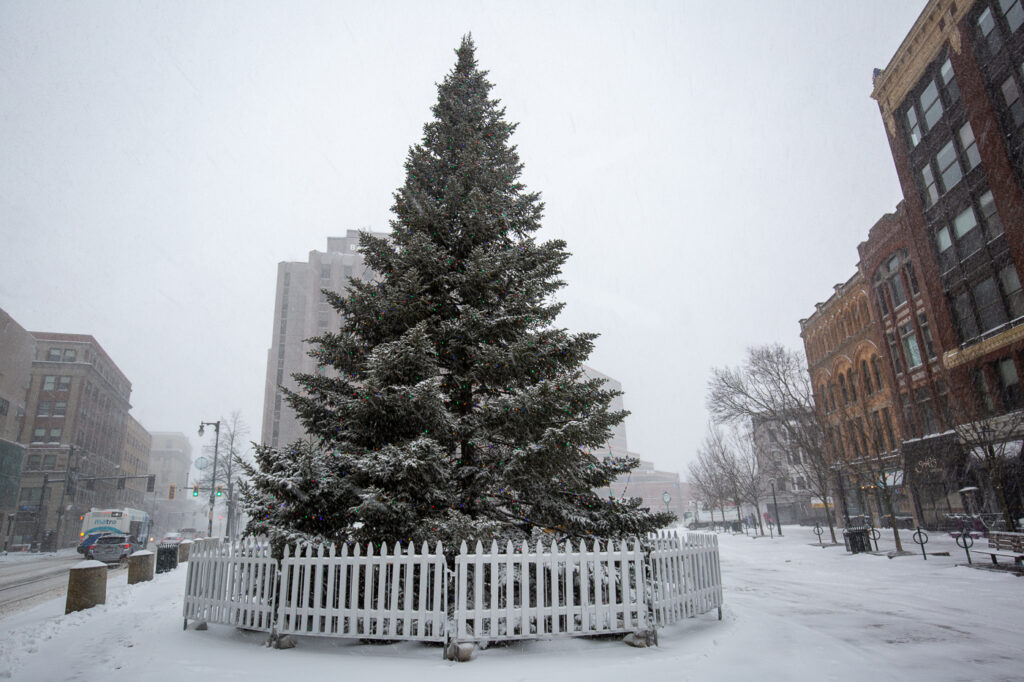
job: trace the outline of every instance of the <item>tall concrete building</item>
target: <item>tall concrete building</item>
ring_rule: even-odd
[[[121,457],[120,474],[127,477],[123,489],[119,487],[117,506],[142,509],[146,506],[147,494],[147,480],[139,477],[148,475],[151,471],[150,466],[150,456],[152,436],[133,416],[127,415],[125,433]]]
[[[268,353],[261,440],[265,445],[285,446],[304,437],[306,432],[286,401],[280,387],[296,390],[298,386],[292,377],[294,373],[314,373],[319,370],[315,362],[308,354],[311,346],[306,340],[329,330],[338,330],[340,323],[337,313],[327,302],[321,290],[344,291],[350,278],[369,280],[373,273],[364,265],[362,255],[357,251],[360,231],[348,230],[345,237],[328,237],[326,251],[311,251],[306,262],[279,262],[275,300],[272,343]],[[370,233],[380,237],[388,236],[380,233]]]

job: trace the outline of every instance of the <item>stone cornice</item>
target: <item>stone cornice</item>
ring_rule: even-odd
[[[951,369],[981,357],[1013,343],[1024,339],[1024,325],[1018,325],[982,341],[961,349],[947,351],[943,356],[943,363],[946,369]]]
[[[871,97],[879,102],[883,118],[890,135],[895,137],[896,131],[893,113],[903,102],[907,94],[916,84],[924,71],[948,40],[955,51],[959,51],[961,43],[958,24],[975,4],[975,0],[930,0],[885,69],[875,75]]]

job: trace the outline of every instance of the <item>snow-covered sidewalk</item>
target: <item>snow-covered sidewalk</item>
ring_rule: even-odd
[[[614,640],[570,640],[531,642],[480,651],[468,665],[443,661],[440,648],[411,643],[371,645],[299,637],[297,649],[275,650],[262,646],[267,636],[213,624],[208,631],[182,631],[181,605],[186,568],[156,576],[155,581],[127,587],[124,574],[111,574],[107,605],[65,616],[63,596],[0,620],[0,675],[27,681],[74,680],[176,681],[192,679],[252,682],[295,678],[405,680],[557,680],[561,682],[629,679],[742,681],[759,680],[1024,680],[1020,641],[1024,627],[1024,579],[1007,574],[955,566],[963,554],[922,560],[919,554],[890,560],[883,556],[846,554],[842,547],[816,548],[808,528],[784,527],[785,538],[765,539],[720,535],[726,616],[720,623],[712,613],[660,631],[660,647],[636,650]]]

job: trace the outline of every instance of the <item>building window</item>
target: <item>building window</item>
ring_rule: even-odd
[[[9,411],[9,401],[6,399],[0,398],[0,416],[7,416]]]
[[[56,455],[45,455],[42,460],[42,469],[46,471],[52,471],[56,469]]]
[[[996,210],[993,196],[991,191],[987,191],[980,196],[978,201],[982,216],[986,226],[986,231],[989,241],[1004,233],[1002,222]]]
[[[880,361],[877,355],[872,355],[871,359],[871,363],[875,382],[876,390],[881,390],[882,388]]]
[[[983,237],[973,207],[969,207],[953,219],[953,232],[957,241],[957,250],[962,260],[976,252],[982,247]]]
[[[1006,409],[1014,409],[1022,406],[1022,398],[1024,394],[1021,389],[1019,378],[1014,362],[1012,358],[1005,358],[997,362],[997,374],[999,378],[1002,400]]]
[[[884,407],[882,411],[886,434],[890,450],[896,449],[896,443],[892,424],[891,415],[888,407]]]
[[[921,170],[921,174],[924,190],[924,198],[925,208],[930,208],[938,200],[939,194],[933,173],[930,164],[926,164]]]
[[[867,361],[862,359],[861,364],[861,371],[864,391],[866,395],[870,395],[877,389],[872,387],[872,383]]]
[[[45,442],[46,436],[46,428],[35,428],[33,432],[32,441],[34,443],[40,443]]]
[[[935,359],[937,356],[935,349],[926,314],[920,313],[918,316],[919,325],[926,352],[929,359]]]
[[[955,252],[952,248],[952,240],[950,234],[949,226],[943,226],[936,231],[934,239],[938,253],[938,259],[942,273],[948,271],[956,264],[957,260]]]
[[[978,368],[974,374],[974,381],[977,398],[981,407],[986,415],[994,414],[994,405],[989,387],[988,381],[982,368]]]
[[[331,267],[329,263],[321,263],[321,268],[320,277],[325,280],[329,280],[331,276]]]
[[[851,398],[851,402],[855,402],[857,399],[857,394],[855,386],[854,376],[851,369],[847,371],[847,381],[849,388]]]
[[[75,349],[64,349],[63,360],[65,362],[76,362],[77,353]]]
[[[969,293],[965,291],[956,296],[953,302],[953,310],[961,343],[965,342],[978,336],[979,332],[974,316],[973,309]]]
[[[922,360],[918,344],[912,324],[909,323],[899,326],[899,331],[902,342],[905,355],[909,368],[912,369],[922,364]]]
[[[924,120],[924,129],[926,133],[933,128],[935,124],[941,119],[943,112],[942,104],[939,98],[939,94],[938,87],[933,79],[921,94],[919,101]]]
[[[915,147],[920,141],[922,136],[916,110],[912,105],[906,113],[908,131],[911,143],[911,147]]]
[[[46,417],[50,415],[51,407],[51,401],[40,401],[37,408],[36,416],[41,417]]]
[[[1001,85],[1001,90],[1014,126],[1019,126],[1024,120],[1024,101],[1022,101],[1019,87],[1013,76],[1009,76]]]
[[[60,376],[58,378],[58,382],[57,391],[66,391],[70,389],[71,381],[71,376]]]
[[[947,97],[947,101],[951,104],[959,99],[960,95],[960,90],[956,80],[950,60],[947,58],[944,62],[940,70],[940,75],[943,85],[943,89]]]
[[[1006,264],[999,272],[999,277],[1005,299],[1012,319],[1024,316],[1024,295],[1015,266],[1012,262]]]
[[[958,134],[963,152],[963,156],[968,172],[980,163],[980,153],[971,127],[968,121],[960,129]]]
[[[849,398],[846,386],[846,382],[845,377],[841,372],[839,375],[839,384],[843,402],[845,404],[849,404]]]
[[[53,410],[53,417],[62,417],[66,415],[67,402],[63,401],[58,401],[54,403]]]
[[[897,345],[894,336],[891,332],[887,332],[886,334],[895,374],[899,375],[902,373],[902,369],[900,357]]]
[[[1000,7],[1007,22],[1011,32],[1015,32],[1024,22],[1024,9],[1022,9],[1020,0],[999,0]]]
[[[42,390],[47,391],[52,391],[55,387],[56,377],[51,375],[45,375],[44,378]]]
[[[915,397],[920,424],[924,434],[930,434],[938,431],[938,424],[932,402],[930,391],[926,388],[920,388],[915,393]]]
[[[936,155],[936,162],[942,182],[942,189],[943,193],[947,192],[953,187],[961,181],[963,175],[962,171],[953,142],[949,141]]]
[[[979,319],[981,323],[981,331],[986,332],[999,326],[1008,321],[1007,314],[1003,305],[997,284],[993,277],[989,277],[971,287],[977,309]]]
[[[41,455],[30,455],[27,459],[25,469],[33,471],[39,469],[41,464]]]
[[[60,362],[62,357],[62,353],[61,349],[56,348],[52,348],[48,350],[47,361],[56,362]]]
[[[980,32],[988,49],[990,54],[994,54],[998,53],[1002,45],[1002,39],[999,31],[996,26],[994,17],[990,9],[986,8],[978,18],[978,24]]]
[[[49,435],[48,442],[59,442],[61,435],[61,428],[54,428],[50,430]]]

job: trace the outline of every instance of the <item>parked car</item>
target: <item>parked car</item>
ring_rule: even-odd
[[[175,532],[171,532],[164,535],[159,542],[159,544],[179,544],[184,540],[183,536],[179,533]]]
[[[86,536],[79,545],[77,549],[78,553],[83,554],[87,554],[87,551],[90,545],[94,544],[97,539],[105,535],[109,534],[109,532],[98,532]]]
[[[117,534],[108,534],[97,539],[88,549],[85,554],[87,559],[93,559],[106,563],[115,563],[124,562],[134,552],[140,549],[139,543],[129,536]]]

